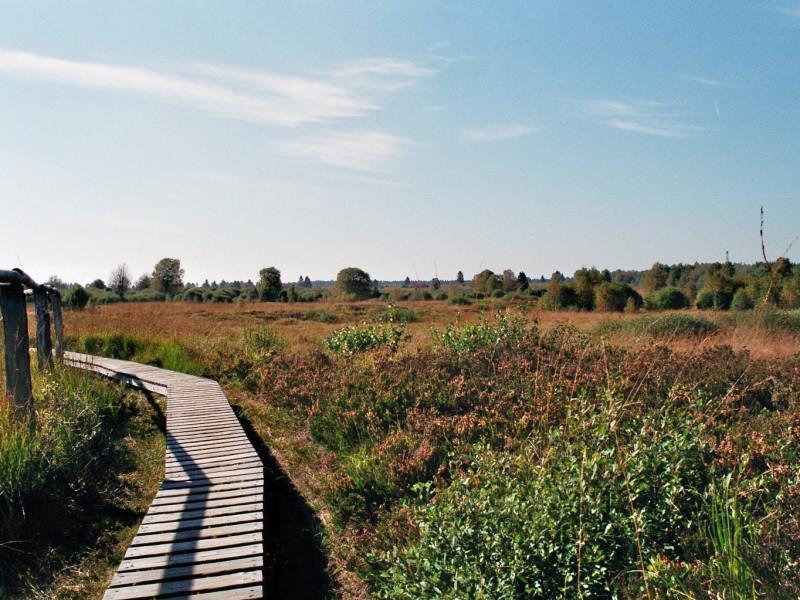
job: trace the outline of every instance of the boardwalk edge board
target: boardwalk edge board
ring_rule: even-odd
[[[166,397],[167,405],[167,441],[165,459],[165,477],[104,596],[108,600],[168,597],[178,594],[199,598],[250,599],[263,598],[264,564],[263,528],[263,465],[217,382],[133,362],[106,358],[73,352],[64,352],[64,362],[70,366],[90,371]]]

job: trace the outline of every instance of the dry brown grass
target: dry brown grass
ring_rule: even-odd
[[[238,340],[246,329],[268,325],[294,349],[307,349],[316,345],[336,328],[370,319],[387,306],[385,302],[367,301],[352,303],[341,302],[303,303],[202,304],[179,302],[146,303],[103,305],[77,312],[67,312],[65,319],[66,335],[71,336],[104,333],[123,333],[148,338],[167,338],[183,340],[195,347],[221,342]],[[792,355],[800,351],[800,336],[792,333],[767,331],[754,327],[739,327],[723,324],[720,332],[703,341],[678,337],[664,342],[677,351],[694,351],[699,344],[729,345],[736,350],[748,350],[754,357],[773,358]],[[463,323],[479,320],[480,316],[509,308],[508,304],[501,302],[487,302],[466,306],[456,306],[441,302],[420,301],[397,304],[402,309],[410,309],[419,319],[409,323],[405,332],[410,336],[405,348],[412,350],[430,343],[432,328],[442,328],[457,321]],[[547,329],[564,322],[588,333],[605,321],[636,319],[637,315],[614,313],[580,312],[545,312],[523,304],[509,307],[538,320],[542,328]],[[624,333],[613,336],[613,343],[635,349],[652,342],[636,334]],[[337,322],[326,323],[304,318],[305,313],[315,310],[328,312],[336,316]],[[720,321],[720,314],[694,312],[707,319]]]

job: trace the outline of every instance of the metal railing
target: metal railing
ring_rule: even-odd
[[[0,270],[0,311],[2,315],[3,325],[6,389],[6,393],[13,398],[16,418],[20,420],[34,421],[34,413],[31,381],[26,288],[32,292],[34,305],[37,365],[40,370],[52,368],[54,357],[59,361],[63,356],[63,324],[60,292],[51,286],[37,284],[32,278],[19,269],[12,270]],[[55,333],[55,347],[51,335],[51,323]]]

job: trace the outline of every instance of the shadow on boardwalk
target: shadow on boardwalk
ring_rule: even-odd
[[[327,572],[327,559],[322,548],[319,533],[324,529],[322,524],[244,415],[238,406],[232,406],[241,425],[264,465],[265,473],[264,525],[265,537],[265,583],[266,597],[277,599],[313,599],[334,598],[338,596],[335,586]]]

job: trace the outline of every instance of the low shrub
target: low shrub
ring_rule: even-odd
[[[672,310],[686,308],[689,304],[688,299],[682,291],[674,287],[667,286],[656,290],[648,300],[647,307],[652,310]]]
[[[330,352],[336,354],[345,354],[350,355],[374,349],[385,348],[395,351],[403,338],[404,325],[399,323],[388,323],[376,324],[365,323],[346,327],[333,332],[323,340],[323,347]]]
[[[429,597],[544,598],[567,597],[640,597],[645,592],[640,566],[659,556],[678,561],[690,554],[696,515],[701,512],[709,475],[703,459],[707,448],[700,428],[683,416],[622,416],[615,410],[575,408],[571,422],[551,432],[546,454],[531,447],[515,456],[479,447],[472,457],[451,462],[449,472],[455,475],[450,485],[419,484],[423,504],[415,512],[419,539],[401,548],[371,556],[377,565],[372,578],[378,597]]]
[[[419,312],[413,309],[399,306],[395,304],[389,303],[387,307],[377,312],[376,316],[376,320],[383,323],[402,323],[417,322],[421,319]]]
[[[703,337],[711,335],[719,331],[719,326],[712,321],[698,317],[680,314],[670,314],[653,320],[647,327],[648,333],[655,337]]]
[[[448,297],[447,302],[453,305],[472,305],[472,300],[465,295],[461,294],[453,293]]]
[[[64,294],[63,301],[64,306],[72,309],[81,310],[89,303],[90,296],[84,287],[78,284],[71,285]]]
[[[711,290],[703,289],[697,294],[695,304],[698,309],[704,310],[708,310],[714,308],[714,294]]]
[[[337,316],[329,311],[322,309],[318,309],[309,309],[303,312],[301,316],[304,320],[326,323],[334,323],[339,321]]]
[[[480,348],[487,348],[496,349],[517,347],[526,336],[536,335],[536,324],[530,324],[523,316],[513,316],[507,313],[497,314],[494,322],[490,322],[482,314],[478,323],[472,323],[459,327],[450,324],[443,330],[432,330],[433,347],[438,347],[458,353],[468,353],[473,352]]]
[[[754,309],[754,303],[752,299],[745,288],[739,288],[734,295],[731,304],[730,308],[737,311]]]

